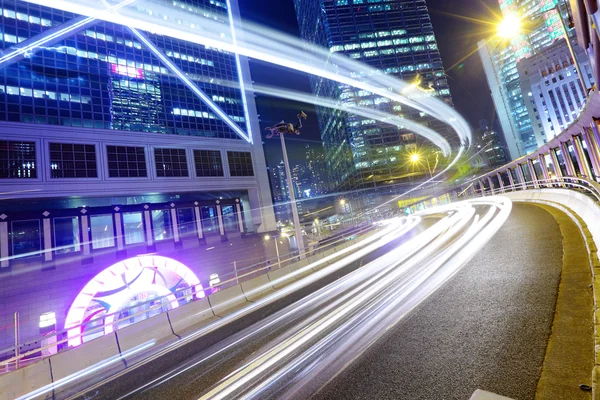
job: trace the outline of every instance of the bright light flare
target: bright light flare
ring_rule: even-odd
[[[507,14],[502,21],[498,24],[497,29],[497,35],[505,39],[511,39],[519,35],[522,31],[522,20],[520,16],[516,14]]]
[[[420,155],[416,153],[410,155],[410,160],[412,163],[416,163],[420,161]]]

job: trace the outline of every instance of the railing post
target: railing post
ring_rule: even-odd
[[[512,175],[512,171],[510,167],[508,169],[507,167],[506,173],[508,174],[509,182],[511,187],[511,191],[514,190],[515,190],[515,185],[514,180]]]
[[[521,164],[517,164],[516,166],[517,174],[519,177],[519,179],[523,189],[525,190],[527,189],[527,185],[524,174],[523,169],[523,165]]]
[[[478,180],[478,182],[481,192],[482,196],[485,196],[485,188],[481,180]]]
[[[502,193],[505,193],[504,186],[504,184],[501,173],[499,171],[496,175],[498,180],[500,189]]]
[[[20,356],[19,341],[19,313],[15,311],[14,316],[14,332],[15,354],[15,369],[19,369],[20,365],[20,359],[19,354]]]
[[[492,195],[496,194],[495,193],[493,181],[492,182],[491,176],[488,176],[487,178],[489,186],[490,186],[490,190]]]

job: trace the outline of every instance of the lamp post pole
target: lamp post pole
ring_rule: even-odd
[[[292,210],[292,214],[295,230],[297,244],[300,258],[303,259],[305,256],[304,242],[302,234],[302,229],[300,225],[299,215],[297,210],[296,201],[291,174],[284,136],[285,136],[283,132],[280,135],[281,144],[283,155],[286,173],[288,190],[289,194],[290,202]]]

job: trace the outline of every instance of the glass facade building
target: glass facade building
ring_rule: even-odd
[[[211,110],[152,54],[126,27],[106,22],[99,22],[60,42],[37,49],[21,61],[0,70],[0,120],[5,121],[92,128],[236,139],[237,135]],[[158,35],[148,34],[149,39],[161,50],[235,121],[244,127],[245,119],[240,89],[210,83],[215,80],[238,81],[235,56],[229,53]],[[0,5],[0,42],[4,50],[75,18],[77,15],[28,3],[11,0],[1,0]],[[227,7],[224,2],[209,0],[196,0],[184,2],[173,2],[173,7],[185,7],[191,13],[208,13],[228,27]]]
[[[418,82],[421,88],[430,95],[439,97],[452,106],[450,93],[425,0],[322,0],[309,2],[296,0],[295,5],[302,38],[365,63],[382,72],[407,81]],[[319,122],[333,189],[342,190],[379,187],[400,182],[408,176],[412,167],[407,165],[407,153],[429,145],[410,131],[390,125],[383,125],[373,120],[334,110],[318,108]],[[407,107],[368,92],[314,77],[311,82],[315,95],[339,100],[342,104],[372,107],[419,122],[451,138],[451,132],[444,124]]]
[[[521,17],[525,26],[522,33],[518,35],[507,43],[495,38],[479,42],[479,53],[483,63],[486,75],[511,158],[515,159],[536,149],[538,145],[528,110],[528,89],[523,95],[517,65],[520,61],[533,55],[551,45],[556,39],[564,38],[564,31],[561,25],[559,12],[556,8],[557,5],[565,23],[569,17],[569,5],[564,0],[499,0],[500,8],[503,16],[512,15],[517,15]]]

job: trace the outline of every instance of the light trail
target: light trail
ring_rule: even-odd
[[[369,268],[381,268],[385,278],[378,277],[375,283],[370,278],[348,294],[318,320],[294,327],[293,332],[264,347],[264,352],[259,352],[209,391],[204,394],[201,399],[292,397],[305,398],[311,395],[302,389],[313,379],[331,379],[333,370],[338,371],[358,356],[385,332],[451,277],[489,240],[502,225],[510,213],[511,205],[510,200],[503,198],[491,198],[484,201],[436,209],[436,212],[449,212],[454,207],[454,214],[435,225],[437,231],[428,230],[428,235],[435,231],[435,238],[420,236],[355,272],[364,276]],[[419,240],[429,244],[406,262],[400,257]],[[489,207],[489,211],[480,219],[475,215],[474,205]],[[299,377],[295,382],[289,374]]]

